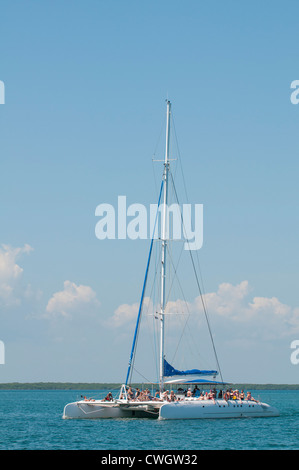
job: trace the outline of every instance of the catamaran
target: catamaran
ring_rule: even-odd
[[[166,358],[165,343],[165,328],[166,318],[174,316],[169,312],[169,299],[166,289],[166,283],[169,279],[167,267],[167,262],[171,256],[170,247],[169,218],[167,213],[169,192],[169,182],[174,183],[170,166],[172,160],[170,156],[171,102],[166,100],[167,107],[166,118],[166,134],[165,157],[162,161],[164,166],[157,207],[157,211],[153,233],[151,238],[148,258],[132,345],[125,382],[121,386],[117,398],[111,396],[106,399],[90,399],[84,398],[68,404],[64,408],[63,415],[64,419],[78,418],[83,419],[124,418],[188,419],[219,418],[272,417],[279,415],[278,409],[268,404],[239,395],[215,394],[216,389],[225,387],[228,383],[223,381],[215,346],[198,277],[196,274],[196,282],[202,302],[202,306],[207,322],[207,329],[211,339],[212,349],[215,355],[217,369],[187,369],[183,370],[174,368]],[[159,255],[157,263],[159,274],[159,302],[153,308],[154,312],[152,316],[157,327],[158,335],[157,348],[158,352],[157,369],[157,381],[152,383],[152,388],[156,387],[157,392],[147,393],[140,401],[140,395],[136,394],[132,395],[132,374],[135,367],[136,353],[142,315],[149,302],[145,295],[149,277],[149,270],[155,242],[159,242]],[[156,238],[156,226],[159,210],[161,210],[161,236]],[[181,332],[187,328],[189,316],[189,312],[179,312],[184,318]],[[213,393],[209,396],[197,392],[208,387]],[[192,266],[195,271],[195,263],[190,250]],[[173,390],[170,395],[168,388],[177,388],[175,396]],[[195,387],[197,393],[191,393],[191,387]],[[176,277],[177,264],[173,270]]]

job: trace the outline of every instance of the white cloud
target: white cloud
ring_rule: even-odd
[[[296,309],[293,309],[291,317],[289,320],[290,326],[296,330],[296,332],[299,332],[299,308],[294,308]]]
[[[14,248],[9,245],[2,244],[0,250],[0,300],[6,305],[12,305],[20,303],[20,298],[22,295],[20,284],[23,272],[23,268],[18,265],[16,261],[21,255],[30,253],[33,249],[30,245],[26,244],[22,247]]]
[[[282,337],[293,333],[299,331],[299,321],[298,308],[294,308],[281,302],[277,297],[249,297],[252,290],[249,285],[248,281],[242,281],[240,284],[234,285],[227,283],[220,284],[217,292],[205,294],[203,298],[209,314],[214,319],[214,323],[217,324],[217,318],[223,320],[236,331],[237,328],[254,332],[255,335],[260,334],[261,337],[266,338]],[[202,311],[200,296],[195,301],[197,308]]]
[[[64,282],[64,290],[54,293],[52,297],[49,300],[46,309],[48,319],[49,318],[60,316],[71,318],[75,315],[85,315],[94,312],[94,309],[99,307],[99,302],[96,297],[96,294],[91,287],[82,285],[77,286],[76,284],[68,280]]]
[[[234,287],[232,284],[227,283],[223,283],[219,285],[217,292],[208,293],[203,295],[203,300],[208,310],[214,313],[224,317],[234,318],[237,319],[239,314],[240,309],[243,308],[244,299],[248,294],[249,290],[249,286],[248,281],[244,281]],[[202,310],[202,301],[200,296],[195,299],[195,305],[198,310]]]
[[[111,323],[113,326],[120,327],[126,324],[130,323],[135,320],[136,322],[139,307],[139,303],[135,303],[130,305],[128,304],[122,304],[116,309],[112,318]]]
[[[180,299],[174,301],[168,302],[166,312],[187,314],[189,313],[194,317],[196,313],[200,313],[199,318],[199,324],[204,320],[202,299],[206,307],[209,317],[216,328],[225,328],[227,334],[231,336],[235,334],[242,336],[247,334],[246,333],[266,339],[271,339],[285,336],[299,332],[299,308],[293,308],[283,303],[276,297],[252,297],[252,289],[246,279],[240,283],[236,285],[225,283],[220,284],[216,292],[211,292],[203,295],[203,299],[199,296],[191,302],[186,302]],[[114,326],[119,327],[130,324],[137,319],[139,303],[130,304],[121,304],[115,311],[110,323]],[[149,303],[148,297],[145,303]]]
[[[134,303],[132,304],[121,304],[115,311],[111,319],[107,323],[108,326],[117,327],[121,327],[127,325],[131,326],[137,319],[139,308],[139,303]],[[153,307],[149,297],[145,297],[143,304],[144,308],[149,311]]]
[[[284,317],[291,313],[291,308],[287,305],[283,304],[275,297],[270,298],[262,297],[254,297],[253,302],[249,304],[251,311],[260,314],[264,312],[271,312],[275,315],[279,316]]]

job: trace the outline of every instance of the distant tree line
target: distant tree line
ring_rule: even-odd
[[[116,390],[120,388],[121,384],[117,383],[83,383],[43,382],[25,383],[14,382],[10,383],[0,383],[0,390]],[[228,384],[225,388],[258,390],[299,390],[299,384]],[[149,387],[149,384],[132,384],[132,387]]]

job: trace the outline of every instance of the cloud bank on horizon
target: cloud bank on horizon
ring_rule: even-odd
[[[168,302],[166,311],[172,311],[179,310],[191,313],[203,311],[203,302],[206,307],[209,315],[215,317],[214,322],[226,320],[231,325],[242,327],[242,331],[244,336],[244,326],[249,327],[258,325],[259,334],[264,338],[271,338],[284,337],[299,332],[299,307],[293,307],[283,303],[275,296],[271,297],[253,296],[253,289],[246,279],[236,285],[226,282],[221,283],[216,291],[203,294],[202,299],[199,295],[192,301],[184,301],[180,299]],[[91,314],[95,315],[100,309],[101,304],[95,291],[89,285],[79,285],[66,279],[63,283],[63,289],[54,293],[46,302],[44,310],[39,313],[41,317],[48,320],[62,318],[72,320],[75,316],[83,318]],[[18,263],[19,258],[32,252],[33,248],[28,244],[16,248],[3,244],[0,250],[0,298],[3,312],[13,305],[21,308],[23,298],[28,300],[28,292],[32,292],[31,285],[22,283],[23,269]],[[138,301],[132,304],[122,303],[103,322],[103,327],[116,329],[131,326],[136,321],[139,305]],[[144,301],[148,308],[151,301],[147,296]],[[35,302],[37,297],[32,295],[31,302]]]

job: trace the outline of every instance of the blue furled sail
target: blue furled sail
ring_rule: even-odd
[[[202,370],[196,369],[181,371],[176,369],[167,362],[164,357],[164,374],[162,374],[166,377],[177,375],[217,375],[218,373],[217,371],[213,370]]]

